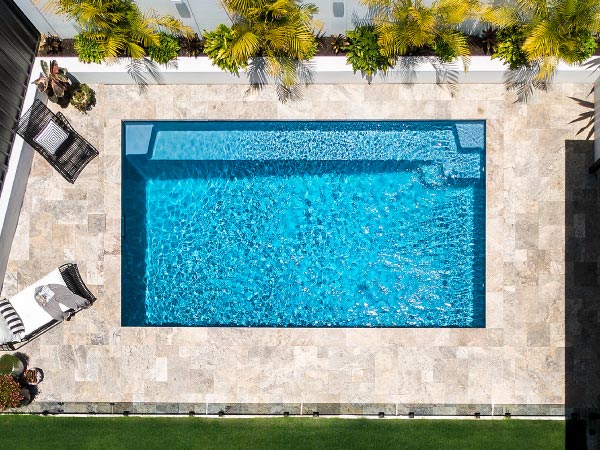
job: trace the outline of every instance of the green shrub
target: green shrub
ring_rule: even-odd
[[[459,56],[455,49],[449,45],[447,41],[438,37],[436,37],[432,45],[432,50],[435,56],[439,58],[443,63],[449,63],[456,59]]]
[[[367,79],[370,83],[375,72],[379,70],[385,71],[394,65],[394,59],[382,55],[378,43],[378,36],[375,30],[374,26],[360,26],[353,30],[348,32],[347,35],[348,44],[342,48],[347,52],[346,56],[348,63],[352,65],[354,72],[360,71]]]
[[[79,60],[85,63],[101,63],[106,57],[103,44],[98,40],[93,38],[86,33],[80,33],[74,37],[74,48],[78,56]]]
[[[221,69],[233,73],[238,74],[240,69],[246,67],[247,63],[241,65],[232,57],[229,47],[234,37],[232,29],[221,23],[214,31],[204,33],[204,50],[207,56],[211,59],[212,63]]]
[[[92,107],[96,105],[95,91],[86,84],[78,84],[74,89],[71,96],[70,100],[70,104],[79,111],[85,114],[92,109]]]
[[[0,375],[12,374],[14,368],[18,366],[20,360],[16,356],[8,354],[0,356]]]
[[[166,65],[168,62],[177,58],[180,47],[178,38],[172,35],[160,31],[159,36],[159,46],[150,46],[147,50],[148,56],[157,63]]]
[[[506,62],[509,66],[511,70],[514,70],[528,65],[527,53],[521,48],[525,40],[525,34],[523,28],[517,25],[500,29],[497,33],[497,38],[498,42],[496,52],[492,55],[492,59],[497,58]]]
[[[579,44],[577,47],[577,55],[580,62],[582,62],[587,59],[594,55],[597,48],[597,43],[596,39],[591,33],[587,32],[577,37]]]

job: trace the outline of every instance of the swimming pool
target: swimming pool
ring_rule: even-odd
[[[152,122],[128,121],[123,123],[122,235],[122,324],[129,326],[400,327],[483,327],[485,323],[485,121],[429,122],[393,121],[295,122]]]

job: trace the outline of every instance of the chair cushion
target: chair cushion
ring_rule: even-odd
[[[21,338],[25,332],[25,328],[21,319],[9,301],[3,298],[0,302],[0,313],[3,317],[12,333],[14,337]]]
[[[54,320],[44,309],[39,306],[35,299],[35,287],[47,284],[57,284],[66,285],[59,269],[56,269],[47,275],[33,284],[27,287],[9,299],[9,301],[21,318],[25,327],[25,334],[28,335],[47,325]],[[69,309],[63,305],[60,305],[64,311]]]
[[[3,344],[15,342],[19,339],[15,339],[5,319],[0,315],[0,344]]]
[[[47,124],[38,135],[34,137],[34,141],[45,149],[49,154],[54,154],[69,136],[54,120],[49,120]]]

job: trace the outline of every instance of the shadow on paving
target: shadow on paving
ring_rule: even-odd
[[[600,181],[597,175],[589,174],[589,168],[593,162],[593,141],[566,141],[565,168],[566,191],[565,214],[565,351],[565,409],[567,421],[566,449],[595,449],[599,447],[600,377]]]

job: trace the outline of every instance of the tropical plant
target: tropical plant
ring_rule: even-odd
[[[527,55],[522,47],[525,40],[525,35],[523,27],[516,25],[513,25],[500,29],[497,33],[498,42],[496,52],[492,55],[491,59],[500,59],[506,62],[511,70],[515,70],[521,67],[525,67],[529,65]]]
[[[204,33],[204,49],[207,56],[211,59],[212,63],[221,69],[233,73],[238,74],[240,69],[246,68],[247,64],[237,61],[233,56],[230,50],[234,37],[232,29],[224,24],[220,24],[214,31]]]
[[[394,58],[388,57],[383,55],[378,44],[378,35],[373,25],[362,25],[347,33],[348,43],[342,48],[347,52],[346,56],[348,63],[352,65],[354,72],[360,71],[370,84],[374,74],[379,70],[384,72],[394,65]]]
[[[177,58],[180,47],[178,38],[163,32],[159,32],[159,45],[152,45],[147,50],[148,55],[155,63],[166,65]]]
[[[443,63],[450,63],[456,59],[459,56],[455,48],[450,45],[447,41],[439,37],[436,37],[431,45],[432,50],[435,56]]]
[[[332,49],[336,55],[340,53],[342,51],[344,51],[344,49],[349,43],[347,39],[344,35],[340,34],[336,35],[332,35],[330,38],[330,41]]]
[[[591,33],[586,33],[581,36],[580,46],[577,50],[578,57],[580,62],[582,62],[593,56],[598,46],[596,36]]]
[[[537,69],[534,79],[549,81],[552,77],[559,62],[563,61],[569,64],[580,63],[592,55],[595,49],[595,37],[600,31],[600,0],[555,0],[551,2],[544,0],[520,0],[516,2],[506,3],[493,10],[491,21],[496,25],[502,28],[514,26],[523,27],[525,38],[521,47],[530,63],[535,63]]]
[[[0,375],[11,374],[19,365],[20,360],[16,356],[9,354],[5,354],[0,357]]]
[[[466,69],[468,65],[470,53],[466,35],[459,28],[466,20],[478,18],[481,12],[481,8],[478,0],[435,0],[430,7],[424,6],[420,0],[362,0],[365,4],[373,9],[374,13],[373,19],[379,36],[378,42],[383,55],[393,58],[409,54],[423,47],[429,47],[445,63],[460,57]]]
[[[152,9],[142,12],[133,0],[47,0],[44,11],[62,15],[76,22],[81,31],[75,38],[75,48],[82,62],[101,62],[118,57],[128,57],[129,61],[126,67],[127,71],[143,90],[147,86],[146,74],[161,82],[157,64],[148,59],[146,49],[153,46],[160,46],[160,32],[164,32],[177,36],[191,36],[194,32],[179,20],[169,15],[159,15]]]
[[[23,398],[19,384],[11,374],[0,375],[0,412],[8,408],[13,408],[19,406]]]
[[[44,375],[42,370],[38,368],[32,368],[25,370],[25,371],[23,375],[24,381],[28,384],[35,385],[43,381]]]
[[[74,108],[81,112],[85,114],[93,108],[96,104],[95,91],[86,84],[79,84],[75,86],[71,94],[70,103]]]
[[[70,84],[66,69],[58,67],[58,64],[56,60],[52,60],[49,67],[47,62],[41,59],[40,63],[42,70],[38,79],[37,79],[31,83],[36,85],[39,91],[47,94],[49,100],[53,102],[57,102],[64,96],[68,89]]]
[[[489,26],[481,32],[481,41],[484,54],[488,54],[493,55],[497,50],[498,42],[497,29]]]
[[[62,44],[62,40],[59,36],[53,35],[49,33],[41,36],[40,43],[40,53],[47,55],[57,55],[62,53],[63,49]]]
[[[79,60],[85,63],[100,63],[106,59],[106,55],[104,47],[101,40],[95,39],[86,34],[79,34],[74,37],[74,48],[77,54]]]
[[[203,41],[196,32],[193,37],[187,37],[185,36],[180,38],[180,45],[183,50],[187,55],[191,57],[195,57],[199,56],[203,53],[204,49],[204,43]]]
[[[160,32],[167,32],[178,36],[192,34],[192,30],[170,15],[161,16],[151,9],[143,13],[132,0],[48,0],[45,9],[54,13],[64,15],[73,20],[81,27],[80,35],[88,40],[95,41],[99,44],[103,58],[112,58],[120,56],[127,56],[135,59],[144,58],[146,54],[145,48],[160,45]]]
[[[230,36],[220,27],[221,31],[219,35],[224,40],[217,45],[209,45],[210,34],[205,35],[206,40],[205,49],[208,56],[220,67],[235,73],[247,66],[252,85],[259,88],[265,85],[268,79],[274,80],[279,97],[283,101],[300,95],[299,84],[310,82],[310,73],[305,62],[316,54],[318,46],[313,30],[318,29],[318,23],[312,18],[318,10],[313,3],[300,3],[293,0],[223,0],[223,5],[232,21]]]

